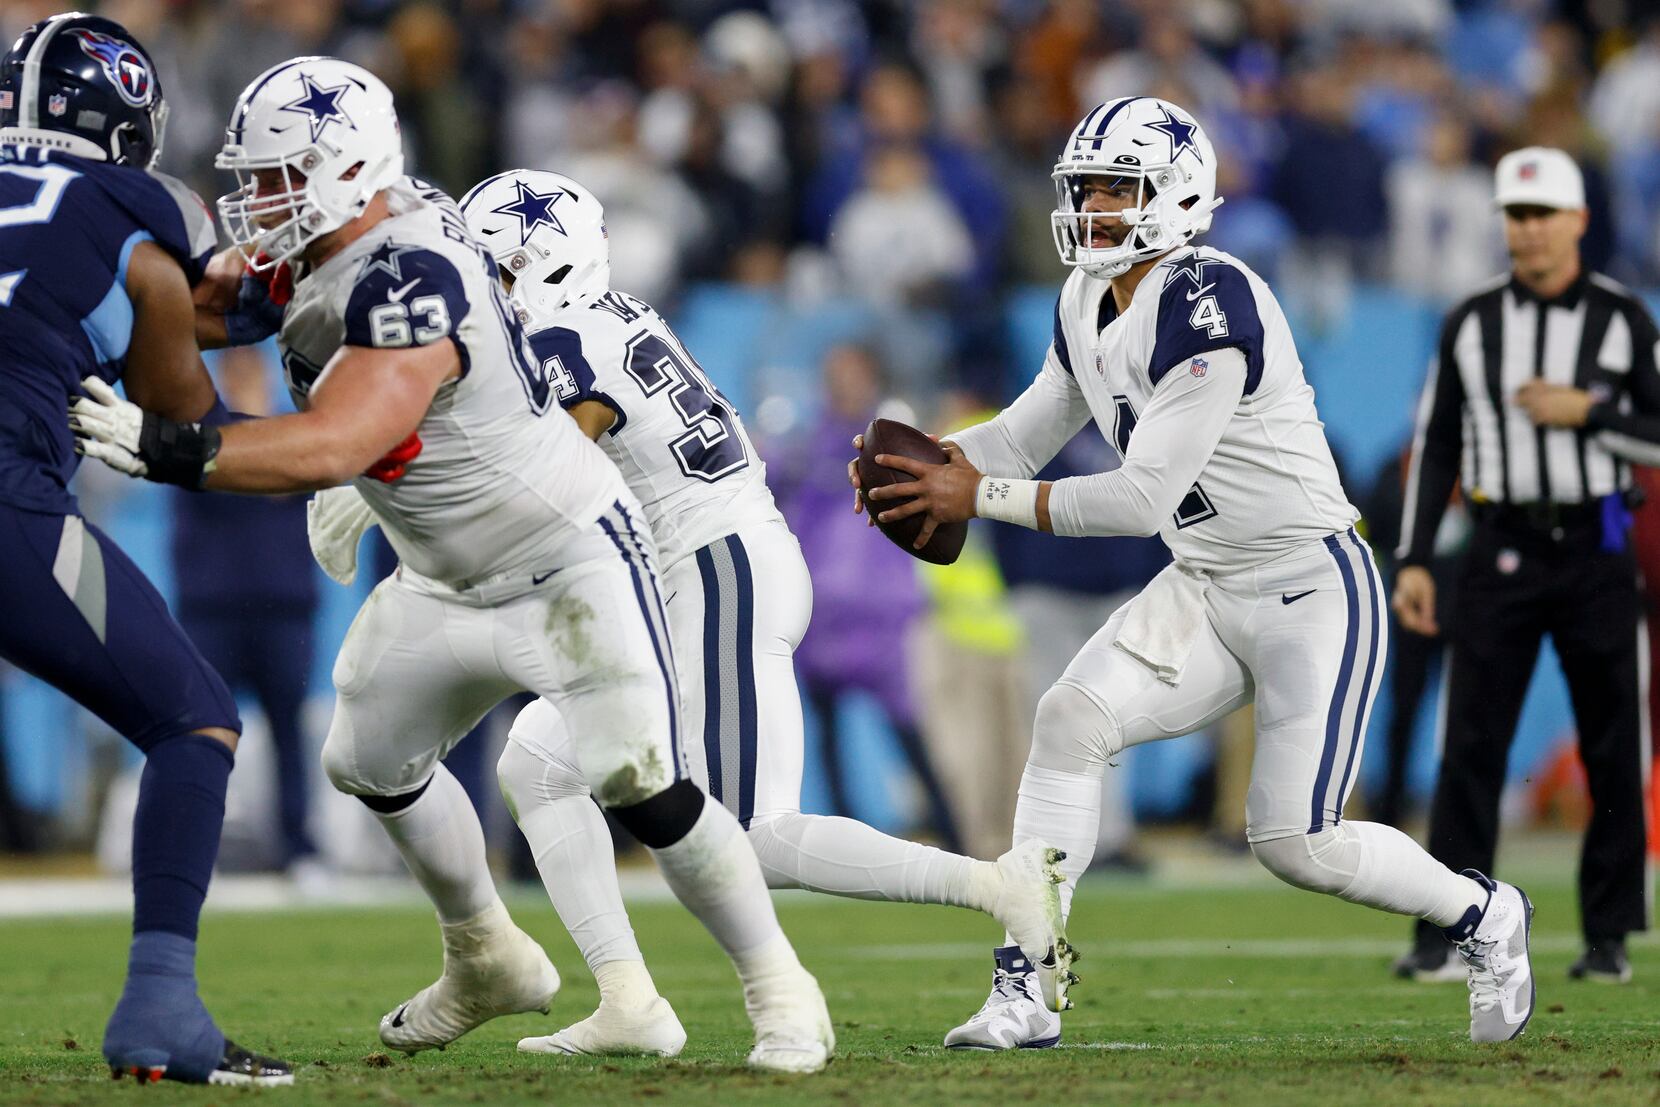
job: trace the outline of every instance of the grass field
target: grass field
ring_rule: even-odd
[[[783,922],[826,989],[839,1039],[837,1058],[825,1075],[801,1079],[753,1075],[740,1067],[749,1041],[735,979],[709,939],[672,903],[642,903],[633,915],[658,981],[692,1036],[684,1055],[672,1063],[521,1056],[512,1047],[519,1036],[551,1030],[589,1012],[597,994],[546,902],[516,897],[515,914],[545,945],[567,979],[552,1015],[499,1019],[441,1053],[386,1057],[374,1034],[381,1013],[431,980],[440,960],[431,914],[414,908],[209,914],[202,933],[203,991],[222,1025],[247,1045],[281,1052],[297,1063],[297,1085],[290,1090],[148,1089],[109,1081],[98,1051],[101,1028],[119,985],[126,926],[120,919],[83,918],[0,923],[0,1102],[77,1105],[159,1095],[168,1102],[411,1103],[897,1104],[1118,1103],[1333,1104],[1660,1103],[1660,946],[1635,945],[1636,982],[1624,989],[1568,982],[1563,974],[1575,948],[1572,896],[1567,883],[1534,882],[1539,1010],[1527,1035],[1516,1043],[1478,1048],[1467,1042],[1463,986],[1405,984],[1387,976],[1387,962],[1403,943],[1407,925],[1353,906],[1263,883],[1209,891],[1097,880],[1081,894],[1071,930],[1085,957],[1063,1049],[1015,1054],[952,1053],[939,1047],[942,1032],[978,1007],[989,981],[990,924],[959,911],[789,896],[779,898]]]

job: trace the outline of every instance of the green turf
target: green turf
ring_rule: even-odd
[[[938,1046],[943,1031],[979,1006],[989,977],[990,924],[963,912],[792,896],[779,899],[784,923],[826,990],[839,1037],[838,1058],[824,1076],[800,1079],[753,1075],[740,1067],[748,1042],[737,986],[711,941],[673,904],[640,905],[633,916],[658,981],[692,1036],[684,1056],[673,1063],[518,1056],[515,1038],[556,1028],[592,1009],[594,987],[545,902],[515,898],[515,914],[546,946],[567,979],[551,1018],[524,1015],[488,1025],[442,1053],[386,1058],[374,1036],[380,1014],[431,980],[439,961],[431,915],[416,909],[209,915],[202,934],[203,993],[223,1026],[249,1046],[279,1050],[298,1064],[297,1087],[263,1092],[168,1087],[167,1101],[226,1104],[264,1095],[283,1103],[603,1103],[726,1104],[1300,1103],[1655,1103],[1660,1099],[1660,954],[1652,944],[1633,948],[1638,980],[1624,989],[1568,982],[1563,975],[1574,946],[1570,888],[1534,884],[1540,1009],[1526,1037],[1515,1043],[1477,1048],[1466,1041],[1465,995],[1460,985],[1410,985],[1389,978],[1386,963],[1404,939],[1406,923],[1321,897],[1258,884],[1224,890],[1168,890],[1144,884],[1097,882],[1080,897],[1072,933],[1086,955],[1063,1050],[1008,1054],[950,1053]],[[0,925],[0,1102],[94,1104],[147,1093],[108,1080],[97,1050],[102,1023],[115,997],[126,939],[120,920],[72,919]]]

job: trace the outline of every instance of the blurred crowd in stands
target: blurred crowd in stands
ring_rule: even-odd
[[[1351,280],[1382,280],[1445,301],[1501,267],[1487,169],[1505,150],[1529,142],[1568,148],[1585,165],[1594,216],[1587,263],[1637,285],[1660,280],[1660,20],[1647,0],[780,0],[114,0],[95,6],[131,26],[158,55],[174,113],[163,163],[211,197],[226,187],[210,166],[235,95],[263,67],[296,54],[331,53],[366,64],[394,87],[417,171],[456,194],[504,166],[552,167],[586,182],[605,199],[615,240],[628,244],[613,263],[617,285],[657,303],[691,282],[727,279],[808,298],[846,292],[887,311],[919,306],[943,309],[951,322],[931,360],[976,383],[1001,350],[981,322],[1000,290],[1060,276],[1049,238],[1050,170],[1068,130],[1096,101],[1133,93],[1165,96],[1193,110],[1217,145],[1226,210],[1212,236],[1312,310],[1339,306]],[[0,8],[0,31],[15,33],[60,0],[11,0]]]

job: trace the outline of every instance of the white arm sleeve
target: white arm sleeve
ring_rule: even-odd
[[[951,434],[947,439],[960,447],[969,462],[983,474],[1004,477],[1030,478],[1046,465],[1090,418],[1090,410],[1075,379],[1060,365],[1052,346],[1041,371],[1028,388],[992,420]]]
[[[1244,353],[1236,347],[1206,353],[1209,365],[1204,377],[1195,377],[1179,367],[1170,371],[1155,389],[1151,401],[1136,423],[1122,467],[1111,472],[1063,479],[1054,483],[1048,504],[1054,534],[1067,536],[1154,535],[1172,515],[1208,462],[1244,392],[1247,365]]]

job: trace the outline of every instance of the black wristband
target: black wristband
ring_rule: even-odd
[[[177,485],[192,490],[200,490],[220,447],[222,439],[218,428],[197,423],[180,423],[149,413],[145,413],[140,434],[138,456],[147,466],[146,480]]]

